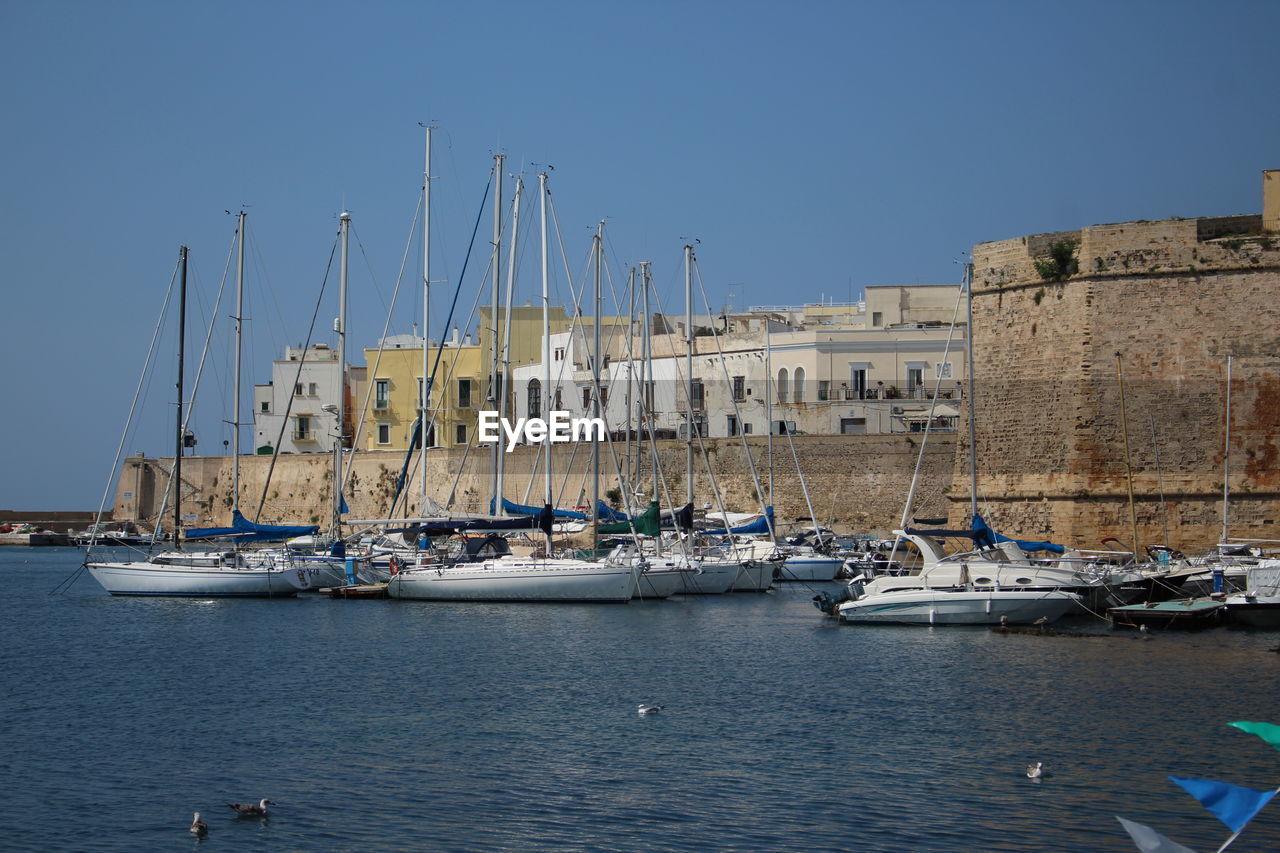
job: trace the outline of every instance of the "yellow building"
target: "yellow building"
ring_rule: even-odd
[[[356,410],[362,412],[361,445],[368,450],[407,450],[420,406],[423,369],[422,338],[414,336],[395,336],[385,339],[383,350],[365,349],[367,376],[364,397],[356,401]],[[430,400],[433,425],[427,436],[427,446],[448,446],[474,442],[478,410],[483,402],[482,359],[480,345],[451,341],[441,349]],[[434,345],[428,353],[429,367],[435,364],[437,351]]]

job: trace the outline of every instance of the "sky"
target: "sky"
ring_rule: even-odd
[[[410,256],[389,330],[404,334],[422,312],[414,221],[423,179],[423,123],[433,123],[432,317],[442,317],[461,277],[463,315],[482,286],[491,214],[480,206],[496,151],[506,153],[506,198],[517,174],[533,186],[546,165],[565,258],[554,284],[559,302],[581,281],[596,224],[604,220],[610,279],[620,286],[630,265],[649,259],[666,309],[680,310],[681,246],[696,241],[699,273],[714,308],[856,299],[867,285],[959,282],[961,260],[975,243],[1109,222],[1261,212],[1261,169],[1280,168],[1280,112],[1272,103],[1280,68],[1280,2],[866,2],[711,0],[632,2],[182,2],[5,0],[0,5],[3,209],[0,337],[9,397],[0,432],[6,471],[0,482],[0,510],[97,509],[118,451],[171,454],[175,320],[168,313],[132,427],[123,433],[181,245],[190,247],[189,367],[205,338],[241,208],[249,212],[244,391],[270,377],[270,360],[304,340],[324,285],[315,340],[331,340],[337,289],[329,262],[341,209],[353,215],[349,348],[377,345],[406,253]],[[230,431],[231,296],[219,308],[194,422],[201,453],[220,453]],[[532,299],[539,285],[534,241],[521,245],[517,299]],[[477,217],[483,217],[469,270],[461,272]]]

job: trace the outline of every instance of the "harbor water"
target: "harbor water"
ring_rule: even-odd
[[[1094,623],[1070,626],[1102,637],[1003,635],[984,629],[838,626],[811,606],[812,587],[623,605],[488,605],[376,600],[198,600],[111,598],[85,575],[64,594],[49,593],[81,563],[71,548],[12,548],[0,552],[0,570],[10,594],[1,640],[0,850],[489,851],[1133,851],[1114,815],[1139,821],[1196,850],[1216,850],[1230,832],[1166,777],[1208,777],[1260,789],[1280,786],[1280,751],[1224,723],[1235,720],[1280,721],[1280,632],[1159,633],[1147,641]],[[1230,848],[1235,853],[1280,849],[1280,805],[1272,803]],[[268,820],[235,819],[226,802],[276,801]],[[203,841],[186,831],[196,810],[210,826]],[[1052,776],[1029,781],[1024,766],[1041,760]],[[659,714],[637,715],[639,703],[663,703]]]

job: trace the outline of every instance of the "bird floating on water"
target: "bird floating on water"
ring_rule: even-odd
[[[648,715],[657,713],[663,710],[665,706],[654,704],[640,704],[637,708],[638,714],[643,715]]]
[[[1142,639],[1150,639],[1150,632],[1148,626],[1145,624],[1140,624],[1139,629],[1140,635]]]
[[[1026,772],[1027,779],[1038,779],[1043,778],[1045,774],[1043,768],[1042,762],[1035,762],[1037,763],[1027,765]]]
[[[1048,623],[1048,618],[1044,616],[1041,616],[1032,623],[1034,625],[1041,626]]]
[[[199,837],[202,837],[207,834],[208,830],[207,824],[200,820],[201,816],[199,812],[194,812],[193,821],[189,829],[190,833]]]
[[[249,803],[250,804],[228,803],[227,805],[237,812],[238,816],[245,817],[268,817],[267,805],[276,805],[276,803],[263,797],[257,804]]]

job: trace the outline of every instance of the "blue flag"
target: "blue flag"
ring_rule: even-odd
[[[1194,797],[1221,821],[1234,832],[1239,832],[1256,814],[1260,809],[1276,795],[1277,791],[1260,791],[1211,780],[1182,778],[1168,777]]]

